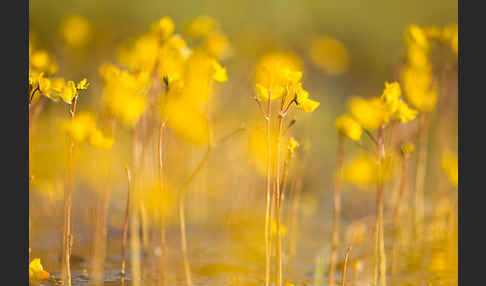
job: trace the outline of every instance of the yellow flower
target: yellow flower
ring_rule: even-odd
[[[224,82],[228,80],[226,72],[226,69],[221,66],[215,59],[211,60],[212,76],[211,76],[213,80],[220,82]]]
[[[162,18],[156,22],[152,24],[152,32],[156,33],[157,35],[163,39],[165,39],[172,35],[173,31],[174,33],[175,25],[173,21],[173,19],[167,16]]]
[[[216,32],[211,34],[205,39],[204,46],[205,51],[210,55],[216,58],[221,58],[225,57],[228,53],[230,46],[227,36],[220,32]]]
[[[175,133],[188,142],[197,145],[204,145],[208,143],[209,137],[209,126],[206,114],[205,114],[192,102],[190,98],[183,97],[181,98],[168,97],[169,99],[165,108],[164,114],[167,116],[169,126]]]
[[[437,102],[437,96],[438,96],[436,84],[432,80],[432,70],[429,68],[421,68],[407,67],[403,69],[401,76],[402,84],[404,91],[404,93],[406,100],[414,106],[417,109],[422,112],[430,111],[433,110]]]
[[[344,166],[343,171],[343,179],[360,187],[364,188],[371,184],[376,182],[377,178],[378,172],[377,162],[371,156],[367,154],[362,154],[357,157],[353,159],[353,161]]]
[[[305,112],[313,112],[320,104],[320,103],[311,99],[309,99],[309,95],[307,91],[301,88],[300,88],[296,91],[296,95],[297,107],[299,108]]]
[[[451,183],[452,184],[456,186],[458,185],[458,160],[457,155],[456,155],[449,151],[442,153],[441,161],[441,165],[442,169],[446,174],[448,178]]]
[[[179,42],[178,38],[180,38],[183,42],[182,38],[174,36],[169,39],[168,42],[163,45],[159,51],[158,70],[159,77],[167,84],[170,86],[172,82],[180,79],[183,75],[186,58],[183,54],[181,50],[185,48],[185,42],[181,43],[177,43]]]
[[[359,141],[361,137],[363,131],[361,125],[351,116],[347,114],[344,114],[337,118],[335,122],[335,126],[338,131],[339,132],[345,136],[346,136],[355,141]]]
[[[133,41],[128,42],[123,45],[119,50],[118,57],[119,62],[127,67],[132,71],[152,71],[155,67],[158,58],[160,45],[160,41],[158,36],[149,33],[144,35],[140,36]]]
[[[413,143],[411,142],[409,142],[401,146],[401,151],[402,155],[406,156],[414,152],[415,147]]]
[[[422,29],[416,25],[410,25],[406,28],[405,33],[405,42],[407,46],[413,45],[417,45],[422,48],[427,50],[429,47],[429,42],[425,33],[423,29]]]
[[[411,108],[403,101],[401,99],[398,103],[397,113],[396,111],[395,117],[398,121],[402,123],[406,123],[412,120],[417,116],[418,112],[418,111]]]
[[[389,114],[393,114],[397,111],[399,103],[399,100],[401,96],[401,90],[400,86],[398,82],[395,82],[391,83],[385,82],[385,88],[382,94],[381,98],[384,102],[389,113]]]
[[[218,25],[216,21],[213,19],[209,17],[205,16],[200,16],[196,18],[195,18],[189,25],[186,32],[188,37],[195,39],[202,38],[207,36],[213,31],[218,29]]]
[[[76,85],[76,89],[79,90],[86,90],[88,88],[89,84],[89,83],[86,78],[84,78]]]
[[[76,85],[74,81],[68,81],[67,84],[63,78],[55,78],[51,79],[45,78],[43,73],[40,73],[37,80],[41,94],[50,99],[54,101],[62,100],[66,103],[71,104],[73,100],[78,94],[78,90],[85,90],[89,85],[86,78],[84,79]]]
[[[347,71],[349,66],[349,56],[348,52],[343,43],[336,39],[329,37],[318,37],[312,42],[310,50],[310,55],[312,60],[314,64],[321,68],[329,74],[334,75],[338,75],[343,73]]]
[[[291,137],[288,142],[287,147],[289,151],[293,152],[296,148],[300,146],[299,142],[297,141],[292,137]]]
[[[77,15],[73,15],[66,18],[61,25],[61,29],[60,31],[64,41],[70,46],[75,47],[81,46],[85,45],[88,41],[91,33],[91,25],[89,21],[85,18],[81,16]]]
[[[384,124],[388,122],[389,118],[384,105],[380,98],[376,97],[372,98],[368,100],[358,97],[353,97],[349,102],[349,109],[351,114],[359,123],[363,128],[370,130],[374,130],[378,128]]]
[[[42,266],[39,258],[35,258],[30,262],[29,267],[29,281],[32,282],[39,282],[45,280],[49,278],[49,273],[43,269],[43,266]]]
[[[146,110],[148,104],[147,99],[145,94],[148,89],[150,80],[150,76],[149,72],[130,73],[126,71],[120,71],[115,66],[109,65],[102,65],[100,69],[100,73],[105,83],[103,90],[103,104],[109,113],[119,119],[128,126],[133,127]]]
[[[423,27],[422,29],[426,36],[430,39],[436,40],[440,39],[442,32],[440,28],[435,26],[432,26],[428,27]]]
[[[275,52],[266,55],[260,59],[255,68],[255,84],[259,85],[267,90],[267,95],[258,92],[261,88],[257,86],[257,92],[259,100],[268,100],[268,94],[271,94],[271,100],[279,98],[285,93],[285,85],[288,84],[289,76],[289,71],[300,71],[302,65],[298,59],[292,54],[279,52]]]
[[[54,74],[57,70],[57,65],[54,60],[47,52],[48,51],[40,50],[36,50],[31,53],[29,60],[29,67],[40,72],[44,72],[50,75]]]
[[[106,138],[102,133],[97,127],[96,122],[94,117],[91,113],[87,112],[81,112],[72,119],[68,119],[60,123],[60,127],[61,131],[65,132],[70,135],[73,140],[79,143],[87,142],[97,148],[104,149],[110,149],[113,143],[112,139]]]
[[[144,185],[148,186],[138,191],[135,198],[139,202],[140,202],[147,211],[148,217],[150,221],[155,222],[159,222],[160,216],[167,217],[170,213],[174,205],[175,201],[175,195],[173,188],[169,182],[165,182],[163,189],[162,190],[159,182],[150,182]]]

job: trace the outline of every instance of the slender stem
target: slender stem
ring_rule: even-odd
[[[94,266],[93,264],[94,284],[97,285],[103,285],[103,267],[106,256],[106,247],[107,233],[106,228],[109,205],[109,201],[111,190],[111,163],[107,171],[107,175],[105,184],[105,189],[101,197],[99,207],[101,215],[97,219],[96,228],[97,230],[95,235],[94,244]],[[109,120],[110,124],[110,135],[113,139],[116,125],[116,122],[112,116]],[[111,161],[111,155],[110,158]]]
[[[65,189],[64,198],[64,214],[63,237],[63,258],[62,285],[64,286],[67,279],[67,285],[71,286],[71,279],[70,260],[71,252],[73,241],[73,237],[71,227],[71,218],[73,178],[73,163],[74,139],[69,135],[69,145],[68,164],[66,185]],[[72,104],[69,111],[70,116],[73,121],[76,111],[78,96],[75,96]]]
[[[165,235],[165,228],[162,205],[161,207],[160,214],[160,248],[161,252],[159,264],[160,268],[161,281],[161,285],[165,285],[167,277],[167,273],[166,268],[164,263],[167,249]],[[159,175],[159,179],[160,189],[161,193],[165,191],[164,169],[163,158],[163,146],[164,130],[166,123],[165,119],[160,122],[159,130],[158,153],[159,161],[158,159]]]
[[[397,256],[398,250],[398,240],[400,236],[401,228],[400,222],[401,210],[405,193],[406,180],[408,171],[408,157],[402,157],[402,167],[400,180],[399,191],[393,212],[393,246],[391,262],[391,271],[392,275],[396,273]]]
[[[277,235],[276,250],[277,274],[277,281],[276,286],[282,286],[282,240],[280,228],[281,217],[280,212],[281,214],[281,201],[280,178],[280,154],[282,127],[284,118],[282,114],[279,114],[277,146],[276,158],[275,169],[276,176],[275,177],[275,186],[276,190],[275,194],[276,216]]]
[[[399,191],[397,199],[394,207],[393,216],[393,222],[396,228],[397,226],[398,228],[400,214],[402,206],[406,188],[405,189],[408,170],[408,158],[404,157],[402,163],[401,177],[400,180]]]
[[[379,253],[378,257],[379,259],[379,274],[380,286],[386,286],[386,255],[384,247],[384,240],[383,217],[383,172],[384,174],[383,162],[385,155],[384,142],[384,138],[383,134],[384,128],[380,127],[378,131],[377,147],[378,149],[378,169],[377,192],[377,204],[376,223],[377,227],[376,229],[378,241]]]
[[[265,221],[265,286],[269,286],[270,280],[270,249],[271,245],[270,228],[270,212],[272,196],[271,195],[270,177],[271,167],[271,96],[270,94],[267,103],[267,112],[265,117],[266,123],[267,146],[266,179],[266,198]]]
[[[188,286],[192,286],[191,270],[188,258],[187,248],[186,229],[185,225],[184,204],[184,199],[181,193],[179,196],[178,203],[180,227],[181,241],[181,248],[183,256],[185,274]]]
[[[141,147],[141,130],[143,121],[139,120],[135,127],[133,137],[133,181],[131,195],[133,199],[130,203],[130,225],[129,223],[130,231],[130,249],[131,255],[130,259],[132,278],[132,284],[135,286],[140,286],[142,274],[141,262],[140,232],[139,201],[135,199],[137,196],[139,180],[139,174],[141,163],[143,159]]]
[[[338,146],[338,150],[336,167],[336,171],[334,180],[333,201],[333,221],[331,238],[332,244],[332,249],[330,261],[329,280],[329,286],[335,286],[335,274],[339,244],[340,217],[341,211],[341,194],[340,190],[341,184],[341,177],[342,167],[344,152],[344,136],[339,133]]]
[[[344,286],[345,286],[346,277],[347,267],[350,255],[351,249],[352,251],[352,246],[349,246],[347,249],[345,254],[344,263],[341,282],[342,282],[341,285]]]
[[[414,218],[414,235],[418,242],[421,240],[422,228],[422,223],[424,215],[424,188],[427,165],[428,141],[429,128],[428,119],[428,114],[424,113],[419,117],[419,148],[417,168],[416,172],[415,191]]]
[[[130,170],[127,165],[125,169],[126,171],[127,179],[128,183],[127,194],[127,199],[123,229],[122,240],[122,251],[121,249],[122,257],[121,272],[122,280],[125,276],[126,254],[126,250],[127,234],[129,221],[130,209],[130,199],[131,179],[131,174]]]

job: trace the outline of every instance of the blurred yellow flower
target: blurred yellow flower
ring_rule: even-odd
[[[288,142],[287,147],[289,151],[293,152],[296,148],[300,146],[299,142],[297,141],[292,137],[291,137]]]
[[[426,34],[423,29],[416,25],[409,25],[405,30],[405,35],[404,33],[405,41],[405,42],[407,46],[416,45],[422,48],[427,50],[429,47],[429,42],[427,38]]]
[[[229,41],[225,34],[221,32],[217,32],[209,35],[205,40],[204,45],[203,43],[204,49],[209,55],[219,59],[223,58],[228,54],[230,47]]]
[[[105,65],[100,66],[100,73],[105,83],[103,90],[103,103],[108,112],[120,120],[128,126],[132,127],[136,124],[147,108],[147,102],[146,93],[150,84],[150,76],[149,72],[130,73],[127,71],[121,71],[113,65]]]
[[[163,113],[168,117],[168,125],[175,133],[188,142],[197,145],[204,145],[209,143],[209,126],[206,114],[201,111],[198,107],[193,104],[190,99],[185,97],[179,98],[169,97]]]
[[[172,35],[173,31],[174,33],[175,25],[173,21],[173,19],[167,16],[162,18],[154,23],[153,23],[151,28],[154,33],[158,35],[161,39],[165,39]]]
[[[410,142],[403,144],[401,147],[401,151],[402,155],[406,156],[414,152],[415,148],[414,144],[411,142]]]
[[[148,182],[145,186],[145,187],[136,192],[136,200],[144,205],[143,206],[147,211],[148,216],[150,220],[154,222],[158,222],[161,215],[166,218],[171,212],[175,202],[175,193],[169,182],[165,183],[162,190],[159,182]]]
[[[395,82],[391,83],[385,82],[385,88],[383,92],[381,97],[382,101],[384,101],[388,113],[391,114],[395,113],[397,111],[399,103],[399,100],[401,96],[401,88],[398,82]]]
[[[264,100],[268,99],[268,94],[271,94],[271,100],[279,98],[283,95],[285,89],[283,85],[288,81],[289,71],[300,71],[302,66],[299,59],[293,54],[281,52],[273,52],[262,57],[258,62],[255,68],[255,84],[262,86],[257,88],[257,95],[260,100]],[[265,98],[263,97],[265,93],[262,88],[267,90]]]
[[[336,119],[335,124],[336,129],[343,135],[355,141],[359,141],[361,137],[363,131],[361,125],[351,116],[347,114],[342,115]]]
[[[434,109],[437,102],[437,96],[438,96],[436,84],[432,80],[432,70],[429,68],[417,68],[409,66],[402,70],[401,79],[405,97],[409,103],[410,103],[417,109],[421,112],[425,112],[430,111]]]
[[[383,103],[380,98],[376,97],[369,99],[364,99],[360,97],[352,97],[349,102],[349,109],[351,114],[359,123],[363,128],[370,130],[374,130],[378,128],[389,121],[389,116],[387,112]]]
[[[338,75],[343,73],[347,71],[349,67],[349,54],[346,48],[343,43],[336,39],[329,37],[323,36],[325,37],[319,37],[313,40],[310,49],[310,56],[314,64],[321,68],[329,74],[334,75]]]
[[[218,29],[219,27],[218,23],[212,18],[205,16],[200,16],[196,18],[188,25],[186,33],[188,37],[195,39],[202,38],[207,36],[213,31]]]
[[[456,186],[458,185],[458,160],[457,155],[449,151],[442,153],[441,161],[441,165],[442,169],[446,174],[448,178],[451,183],[452,184]]]
[[[132,71],[144,71],[151,72],[155,68],[157,61],[159,53],[160,43],[159,37],[153,34],[144,34],[131,41],[128,42],[121,46],[118,53],[118,59],[120,63],[128,68]]]
[[[29,267],[29,281],[32,282],[38,282],[49,279],[49,273],[43,269],[43,267],[39,258],[35,258],[30,262]]]
[[[57,69],[58,69],[57,64],[52,57],[52,56],[49,55],[47,51],[43,50],[34,50],[33,52],[32,50],[29,60],[29,68],[32,68],[34,72],[35,71],[40,72],[44,72],[47,74],[51,75],[55,73],[56,73]]]
[[[97,127],[94,115],[88,112],[81,112],[72,119],[68,119],[63,121],[60,125],[60,129],[68,134],[77,142],[80,143],[86,142],[97,148],[102,149],[110,149],[113,143],[113,140],[105,137],[102,133]]]
[[[376,182],[377,178],[378,165],[376,161],[373,157],[368,154],[361,154],[355,158],[349,163],[344,166],[343,171],[343,179],[360,187],[365,188],[369,185]]]
[[[418,112],[418,111],[411,108],[403,101],[401,99],[398,103],[397,113],[396,111],[395,117],[398,121],[402,123],[406,123],[412,120],[417,116]]]
[[[77,15],[73,15],[64,19],[61,25],[60,32],[63,39],[69,46],[76,47],[82,46],[86,44],[90,38],[91,34],[91,30],[92,30],[90,22],[85,18],[81,16]]]

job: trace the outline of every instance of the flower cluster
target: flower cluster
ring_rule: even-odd
[[[89,84],[86,78],[77,83],[71,80],[68,81],[61,77],[52,77],[57,70],[57,64],[53,58],[53,57],[43,50],[37,50],[32,46],[30,46],[29,53],[29,59],[30,63],[29,68],[29,103],[33,100],[37,91],[43,96],[51,100],[56,102],[61,100],[69,104],[71,104],[73,100],[78,94],[80,90],[85,90],[88,88]]]
[[[94,116],[88,112],[81,112],[72,119],[64,120],[60,125],[60,129],[65,133],[69,134],[74,141],[80,143],[87,142],[91,145],[97,148],[104,149],[110,149],[113,143],[113,140],[104,136],[102,132],[98,128]]]
[[[351,98],[349,102],[349,112],[337,118],[335,126],[339,133],[355,141],[359,141],[363,130],[373,131],[387,124],[391,121],[396,121],[402,123],[406,123],[414,119],[418,112],[409,106],[401,97],[402,92],[400,86],[397,82],[390,83],[386,82],[385,87],[381,96],[368,99],[357,97]]]

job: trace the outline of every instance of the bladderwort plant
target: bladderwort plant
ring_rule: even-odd
[[[275,201],[276,230],[277,234],[276,249],[276,286],[282,286],[282,249],[281,218],[282,199],[281,178],[281,158],[280,158],[284,120],[294,105],[298,108],[306,112],[313,112],[319,105],[319,103],[309,98],[308,92],[301,87],[302,72],[295,70],[289,62],[291,61],[280,55],[276,55],[271,55],[263,58],[258,64],[256,70],[256,83],[255,87],[256,95],[254,98],[263,114],[266,122],[267,145],[266,194],[265,229],[265,285],[269,285],[270,281],[270,255],[271,239],[270,232],[271,210],[272,201]],[[275,150],[272,150],[271,120],[272,116],[271,110],[272,100],[280,99],[277,115],[277,122]],[[273,160],[273,183],[274,189],[272,195],[270,190],[271,186],[271,170]],[[262,106],[262,103],[266,104],[266,112]],[[272,158],[271,154],[275,154]]]
[[[388,151],[390,147],[385,145],[385,132],[391,132],[393,125],[397,123],[404,124],[414,119],[417,115],[418,111],[410,108],[406,102],[401,99],[402,90],[398,82],[385,83],[385,88],[381,96],[368,99],[364,99],[359,97],[352,97],[349,103],[349,109],[350,115],[346,115],[339,118],[336,122],[336,126],[342,136],[346,136],[355,141],[359,140],[361,136],[361,128],[374,144],[373,154],[376,159],[376,218],[374,240],[374,258],[373,285],[378,285],[378,272],[379,276],[380,286],[386,286],[386,257],[384,239],[383,214],[384,200],[383,201],[384,187],[384,177],[387,171],[389,156]],[[338,197],[337,203],[334,209],[339,209],[339,193],[335,193]],[[333,228],[333,237],[337,236],[335,228]],[[343,155],[338,154],[338,158]],[[334,277],[330,277],[330,282],[333,278]],[[338,162],[338,171],[340,166]]]

